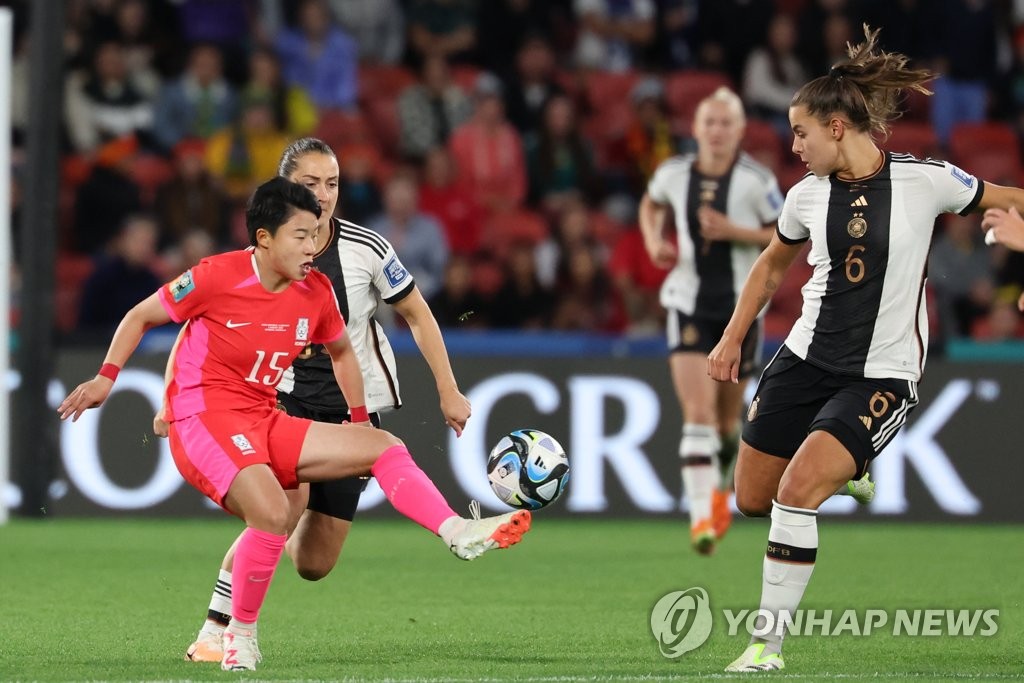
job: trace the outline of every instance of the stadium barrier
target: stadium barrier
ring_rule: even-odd
[[[567,492],[544,515],[667,516],[678,514],[682,503],[677,451],[681,419],[663,355],[620,356],[566,355],[558,357],[454,355],[456,373],[474,408],[469,427],[459,440],[444,425],[430,372],[421,358],[407,355],[400,359],[404,408],[385,415],[384,425],[408,444],[417,460],[459,510],[470,497],[495,510],[501,505],[489,490],[485,474],[486,454],[504,432],[528,426],[547,431],[563,443],[573,468]],[[1024,515],[1015,495],[1022,478],[1019,411],[1024,402],[1024,365],[1013,363],[954,363],[933,360],[920,390],[921,403],[901,434],[876,461],[871,471],[878,484],[876,499],[868,509],[860,509],[849,497],[833,497],[822,510],[834,517],[884,520],[1022,522]],[[88,411],[78,423],[62,423],[59,428],[59,471],[49,490],[48,515],[71,516],[133,515],[140,516],[197,516],[222,514],[180,479],[165,441],[152,436],[151,419],[161,399],[164,353],[139,353],[121,374],[111,397],[101,409]],[[93,374],[102,360],[101,351],[64,349],[49,393],[55,406],[71,387]],[[362,517],[395,515],[372,481],[363,499]],[[21,465],[15,456],[12,484],[6,492],[16,514],[20,503],[18,476]]]

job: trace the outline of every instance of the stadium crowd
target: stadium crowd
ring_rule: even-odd
[[[882,48],[902,52],[936,73],[933,97],[910,96],[886,148],[922,156],[942,156],[995,183],[1023,184],[1020,141],[1024,132],[1024,3],[986,0],[249,0],[69,0],[62,40],[65,53],[57,297],[58,327],[64,333],[107,335],[131,305],[208,254],[247,245],[242,208],[253,188],[276,173],[276,163],[288,141],[307,134],[320,137],[337,150],[341,167],[339,214],[384,234],[412,272],[442,327],[536,329],[655,335],[664,328],[657,292],[665,273],[651,265],[636,224],[637,204],[656,165],[691,146],[690,124],[697,101],[724,84],[736,89],[747,107],[746,150],[775,171],[784,192],[807,171],[789,151],[788,102],[801,83],[824,72],[865,23],[883,27]],[[979,216],[947,218],[932,248],[928,292],[936,347],[955,337],[997,341],[1024,337],[1024,324],[1014,304],[1024,285],[1023,257],[983,245]],[[14,2],[16,29],[12,107],[16,247],[18,239],[19,181],[28,115],[30,2]],[[810,271],[795,266],[767,318],[768,336],[782,337],[799,312],[798,289]]]

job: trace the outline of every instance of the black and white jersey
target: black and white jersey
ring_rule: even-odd
[[[728,172],[722,177],[706,177],[695,167],[696,155],[691,154],[668,159],[659,166],[648,185],[648,195],[655,203],[671,205],[676,223],[678,246],[678,261],[663,283],[660,294],[661,305],[697,317],[729,320],[750,269],[762,250],[756,244],[703,240],[696,211],[704,203],[728,216],[736,225],[756,231],[778,220],[783,201],[776,179],[770,170],[742,151]]]
[[[374,412],[401,407],[401,401],[394,354],[381,326],[373,317],[381,300],[389,304],[394,304],[410,294],[414,287],[413,277],[403,265],[389,242],[374,231],[340,219],[333,219],[324,247],[314,260],[314,265],[331,280],[347,330],[362,371],[367,411]],[[321,346],[310,346],[284,375],[277,389],[316,409],[346,411],[345,401],[338,387],[329,356]]]
[[[886,153],[881,169],[869,178],[847,182],[834,177],[805,176],[788,194],[778,226],[778,235],[786,244],[812,240],[808,260],[814,269],[810,280],[803,286],[803,312],[784,343],[798,356],[822,368],[839,373],[869,378],[920,379],[925,361],[929,334],[924,290],[927,260],[936,216],[942,213],[969,213],[981,200],[984,183],[946,161],[917,159],[907,154]]]

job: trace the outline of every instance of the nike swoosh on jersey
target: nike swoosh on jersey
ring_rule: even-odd
[[[244,326],[251,325],[251,322],[237,322],[233,323],[230,319],[226,322],[226,326],[230,329],[236,328]]]

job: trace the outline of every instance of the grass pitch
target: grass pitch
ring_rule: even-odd
[[[750,678],[721,672],[745,647],[746,635],[728,636],[721,609],[757,608],[767,522],[739,520],[713,559],[690,553],[683,521],[546,520],[541,512],[523,545],[464,564],[452,557],[437,539],[408,521],[357,521],[335,573],[319,583],[302,582],[284,559],[261,616],[260,640],[265,659],[256,674],[262,680],[559,681]],[[241,526],[235,521],[64,520],[16,521],[0,529],[0,679],[29,681],[100,680],[237,680],[243,677],[212,665],[184,662],[181,656],[201,624],[222,553]],[[1024,526],[853,524],[823,519],[818,565],[802,606],[819,609],[1000,609],[998,634],[990,637],[905,637],[878,630],[869,637],[790,637],[785,650],[787,669],[770,678],[866,680],[1024,680]],[[649,628],[650,609],[663,594],[695,586],[708,590],[716,620],[711,638],[701,647],[673,661],[662,657]]]

